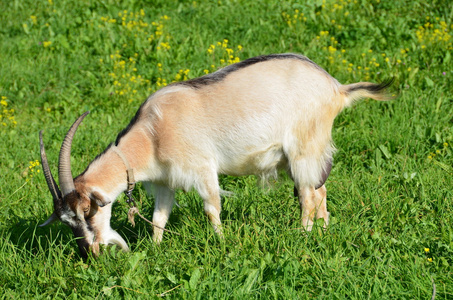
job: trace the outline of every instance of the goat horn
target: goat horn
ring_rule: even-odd
[[[40,131],[39,134],[40,145],[41,161],[44,175],[49,189],[52,195],[54,204],[54,211],[59,211],[61,207],[62,195],[60,190],[57,185],[53,176],[50,169],[47,158],[43,141],[42,135],[42,131]]]
[[[59,219],[56,212],[54,211],[50,217],[43,223],[39,225],[39,227],[43,227],[48,225]]]
[[[71,171],[70,157],[72,141],[75,133],[78,127],[86,115],[88,115],[90,111],[87,111],[78,118],[73,124],[66,135],[62,144],[59,156],[59,166],[58,168],[60,185],[63,195],[66,195],[75,190],[75,187]]]

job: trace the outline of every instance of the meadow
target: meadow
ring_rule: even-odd
[[[0,299],[101,299],[105,298],[244,299],[453,299],[453,94],[453,1],[364,0],[262,1],[221,0],[217,1],[119,0],[13,0],[0,2],[0,292]],[[70,229],[59,222],[43,228],[37,227],[53,212],[52,199],[41,171],[38,134],[42,129],[52,172],[56,173],[60,144],[72,122],[85,111],[91,111],[76,134],[72,149],[72,173],[77,175],[116,138],[116,134],[126,127],[140,105],[151,93],[173,82],[194,78],[253,56],[290,51],[306,55],[343,83],[366,81],[379,82],[395,77],[392,93],[399,97],[391,102],[362,101],[342,112],[335,121],[332,134],[337,149],[332,172],[326,184],[331,223],[324,231],[320,221],[309,234],[301,229],[299,207],[293,195],[293,183],[285,174],[263,186],[253,177],[220,176],[221,188],[234,193],[221,199],[225,239],[218,239],[204,214],[201,200],[195,192],[177,192],[179,207],[175,207],[167,227],[176,234],[166,233],[160,246],[153,244],[150,225],[136,218],[136,228],[127,221],[125,197],[121,195],[113,207],[112,225],[129,243],[132,252],[124,253],[114,247],[105,250],[101,257],[84,261],[80,256]],[[153,200],[139,184],[134,193],[143,214],[151,219]]]

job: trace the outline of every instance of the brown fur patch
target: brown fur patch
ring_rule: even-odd
[[[79,217],[88,217],[91,213],[91,201],[86,194],[85,187],[78,182],[78,188],[72,192],[64,196],[64,201],[65,205]]]

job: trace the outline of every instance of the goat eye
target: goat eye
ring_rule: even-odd
[[[90,207],[88,207],[90,206],[86,207],[83,209],[84,213],[87,213],[89,211]]]

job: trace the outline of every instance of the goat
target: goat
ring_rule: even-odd
[[[272,176],[280,169],[286,170],[294,182],[300,205],[301,221],[305,229],[310,231],[315,219],[322,217],[327,225],[330,217],[326,205],[326,190],[325,183],[332,167],[332,156],[335,149],[332,143],[331,131],[335,117],[345,108],[357,100],[368,97],[377,100],[387,100],[391,98],[385,91],[392,84],[392,80],[379,84],[364,82],[342,85],[324,70],[305,56],[294,54],[274,54],[251,58],[198,78],[171,84],[152,94],[140,107],[131,122],[103,152],[91,162],[83,173],[73,179],[71,171],[70,154],[73,137],[79,125],[88,112],[80,116],[72,126],[65,137],[60,152],[58,169],[61,191],[52,176],[45,152],[42,135],[40,131],[40,146],[43,171],[54,202],[54,212],[42,227],[58,219],[72,229],[83,257],[89,253],[98,254],[100,244],[117,244],[124,250],[129,250],[126,242],[110,225],[112,204],[119,195],[129,187],[128,170],[133,170],[135,179],[142,182],[149,193],[152,186],[156,197],[152,223],[159,225],[153,229],[153,240],[158,244],[162,239],[163,231],[175,201],[175,189],[189,190],[194,188],[204,201],[204,208],[217,234],[222,235],[220,216],[221,204],[218,174]]]

